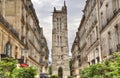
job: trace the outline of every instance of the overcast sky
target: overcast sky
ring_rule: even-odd
[[[36,11],[36,13],[38,17],[40,23],[40,27],[44,27],[43,28],[44,31],[43,31],[47,41],[49,49],[51,52],[52,42],[52,16],[53,8],[56,7],[56,9],[61,9],[61,8],[64,4],[64,0],[32,0],[32,1],[34,5],[34,7]],[[80,22],[81,19],[83,14],[82,11],[84,9],[85,1],[87,0],[66,0],[66,2],[68,13],[68,31],[69,47],[69,53],[71,50],[72,44],[74,40],[77,30],[79,26]]]

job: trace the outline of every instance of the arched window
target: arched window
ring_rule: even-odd
[[[11,56],[12,52],[11,54],[12,50],[12,47],[10,43],[9,42],[5,45],[5,49],[4,52],[7,56]]]

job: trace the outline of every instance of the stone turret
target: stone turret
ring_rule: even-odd
[[[62,11],[65,13],[67,13],[67,8],[65,0],[64,2],[64,6],[62,7]]]

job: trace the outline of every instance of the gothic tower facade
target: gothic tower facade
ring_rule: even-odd
[[[61,78],[66,78],[70,75],[69,62],[69,58],[68,54],[69,56],[68,45],[68,37],[67,22],[67,7],[64,1],[64,5],[61,10],[56,10],[56,8],[54,8],[53,16],[52,21],[53,19],[52,23],[53,21],[52,36],[52,69],[53,75],[56,75],[60,77]]]

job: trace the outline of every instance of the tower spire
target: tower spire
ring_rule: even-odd
[[[56,12],[56,8],[54,6],[54,12]]]
[[[64,0],[64,6],[66,6],[66,1]]]

